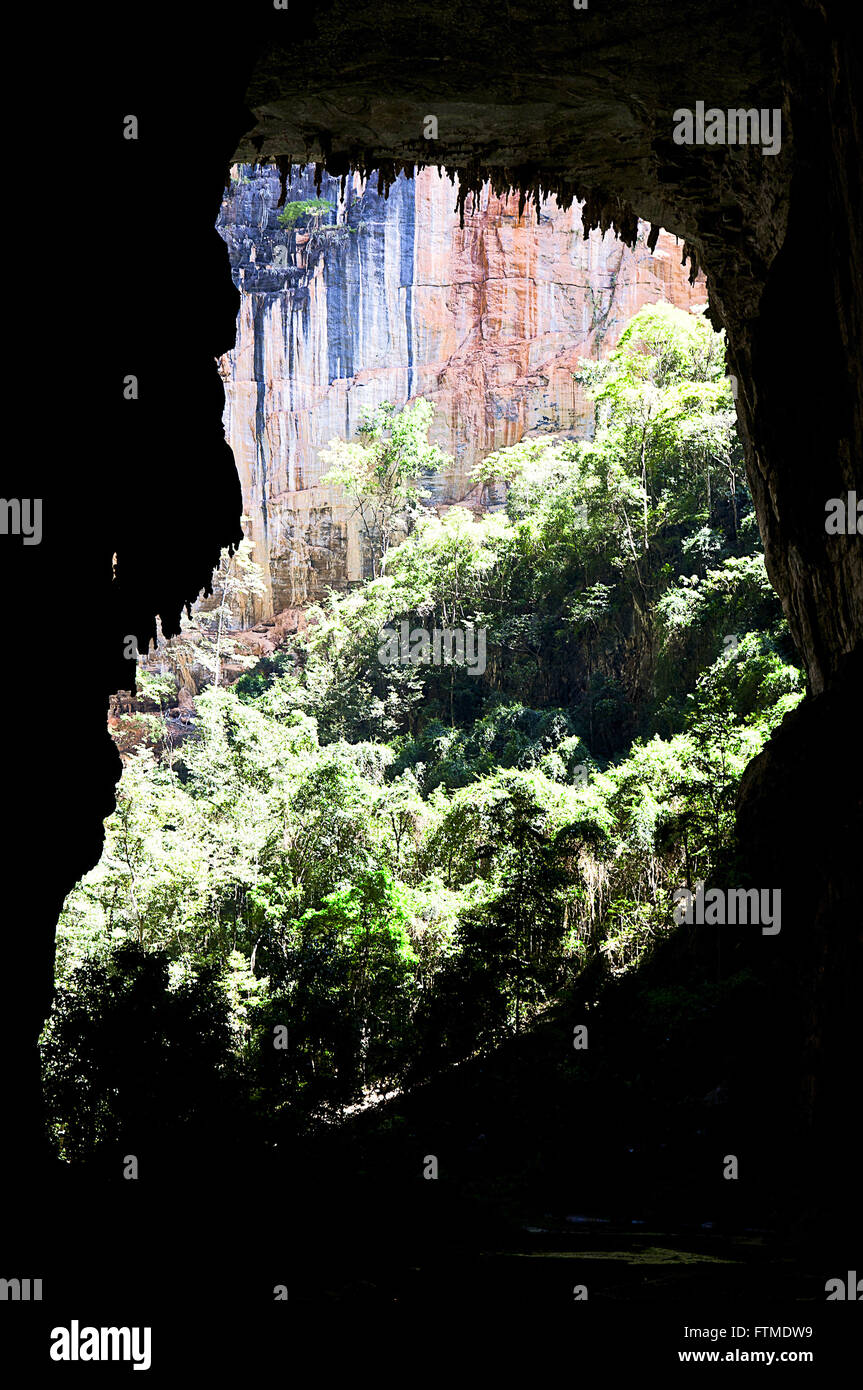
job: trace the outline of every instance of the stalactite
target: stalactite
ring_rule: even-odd
[[[459,216],[459,227],[464,228],[468,197],[475,210],[479,203],[484,185],[488,184],[495,196],[502,198],[518,194],[518,218],[523,216],[528,202],[533,199],[539,223],[542,201],[553,197],[562,211],[576,202],[581,204],[584,239],[597,227],[603,234],[612,229],[620,240],[630,247],[636,244],[639,218],[631,205],[603,188],[583,188],[573,181],[561,178],[537,177],[536,168],[529,165],[507,168],[477,164],[462,166],[437,162],[430,166],[421,161],[376,159],[373,152],[363,148],[334,154],[321,148],[325,141],[316,135],[320,156],[313,161],[307,144],[306,163],[314,163],[314,184],[319,197],[324,173],[339,178],[342,199],[348,176],[356,174],[365,182],[376,171],[378,194],[386,199],[400,174],[411,179],[426,167],[434,167],[441,176],[448,175],[457,185],[456,210]],[[279,171],[281,192],[278,206],[283,207],[293,164],[293,157],[269,156],[257,161],[262,164],[275,164]],[[690,279],[693,284],[699,268],[699,258],[695,248],[687,243],[684,247],[684,263],[689,260],[692,266]],[[648,251],[655,252],[660,226],[652,223],[647,242]],[[255,137],[251,142],[259,147],[263,137]]]
[[[692,284],[697,276],[699,267],[698,254],[696,248],[684,239],[684,241],[681,264],[686,265],[688,259],[690,263],[689,283]]]
[[[523,165],[512,168],[474,163],[466,165],[436,161],[433,165],[441,176],[449,175],[458,185],[456,208],[463,228],[469,197],[478,205],[484,185],[488,184],[496,197],[503,198],[517,193],[519,200],[519,217],[523,216],[527,204],[532,198],[539,220],[542,201],[554,197],[561,210],[567,210],[575,201],[583,204],[582,216],[585,236],[597,227],[604,233],[611,230],[628,245],[635,245],[638,227],[638,217],[631,205],[605,189],[582,187],[571,179],[538,174],[535,166]],[[324,148],[326,142],[318,132],[307,140],[306,162],[315,164],[315,186],[319,194],[324,171],[341,180],[342,197],[347,177],[357,173],[364,182],[376,172],[378,193],[386,199],[399,174],[411,179],[427,166],[423,160],[381,160],[369,149],[356,148],[334,154]],[[277,164],[280,170],[291,162],[281,157],[270,156],[257,162]],[[648,249],[653,252],[659,228],[653,228],[648,239]],[[263,137],[255,137],[252,142],[259,151]],[[690,246],[689,255],[695,255]]]
[[[276,158],[275,163],[278,170],[280,182],[280,194],[277,207],[283,207],[286,201],[287,187],[291,177],[291,172],[292,166],[290,157],[281,157]]]

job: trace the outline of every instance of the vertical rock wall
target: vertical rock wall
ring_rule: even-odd
[[[331,204],[316,230],[289,231],[278,224],[279,177],[273,166],[235,166],[219,221],[242,300],[235,347],[219,362],[226,390],[225,431],[237,463],[256,557],[264,567],[267,593],[255,616],[264,619],[364,577],[358,530],[343,496],[318,482],[325,468],[318,455],[332,437],[352,438],[365,408],[427,395],[437,406],[432,436],[454,459],[453,470],[432,480],[435,501],[487,505],[497,500],[472,487],[469,470],[490,452],[532,434],[585,435],[592,427],[592,409],[573,377],[580,358],[600,357],[614,347],[627,320],[644,304],[664,299],[686,309],[706,303],[703,278],[690,287],[675,238],[662,232],[653,255],[647,249],[645,227],[633,249],[596,230],[585,239],[578,205],[563,213],[552,198],[518,216],[518,197],[496,197],[486,186],[460,228],[453,181],[433,168],[398,178],[385,199],[376,192],[376,178],[347,177],[343,197],[339,180],[324,175],[319,195]],[[294,168],[286,202],[316,197],[312,168]]]

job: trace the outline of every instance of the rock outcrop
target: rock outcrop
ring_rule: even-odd
[[[703,276],[692,285],[675,238],[663,232],[651,254],[643,224],[633,248],[596,229],[585,236],[579,204],[561,211],[553,197],[520,209],[517,195],[498,197],[486,185],[467,201],[463,228],[457,210],[458,185],[433,168],[395,179],[385,199],[370,179],[322,177],[319,196],[332,205],[315,230],[291,231],[278,224],[280,178],[274,166],[235,166],[219,222],[242,297],[235,348],[219,362],[226,392],[225,431],[237,463],[257,561],[263,565],[267,591],[254,616],[263,619],[363,578],[369,566],[345,495],[319,483],[325,468],[319,454],[333,437],[353,438],[363,411],[387,399],[400,404],[421,395],[437,406],[431,437],[454,458],[454,467],[429,483],[434,502],[494,506],[501,497],[472,483],[471,468],[495,449],[544,432],[582,437],[592,431],[593,409],[573,376],[581,358],[599,358],[615,346],[627,321],[643,304],[663,299],[685,309],[707,305]],[[286,202],[315,198],[314,169],[295,166],[286,189]]]

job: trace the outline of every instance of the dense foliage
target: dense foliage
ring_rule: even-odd
[[[308,219],[315,225],[321,217],[330,212],[334,205],[327,200],[317,197],[287,202],[277,218],[279,225],[293,230],[301,220]]]
[[[353,488],[375,544],[374,578],[346,594],[332,594],[285,650],[228,685],[220,680],[224,601],[218,608],[212,684],[197,697],[193,731],[179,749],[141,746],[127,760],[101,860],[67,899],[58,934],[58,994],[43,1044],[49,1107],[61,1151],[73,1158],[124,1132],[126,1095],[141,1067],[116,1040],[123,1027],[170,1038],[206,1013],[212,1088],[234,1097],[238,1086],[255,1111],[303,1127],[387,1087],[409,1084],[529,1026],[588,965],[620,975],[673,930],[671,892],[682,883],[729,881],[734,871],[733,801],[740,773],[803,690],[778,601],[768,583],[738,442],[721,338],[700,318],[660,305],[639,312],[606,362],[584,366],[580,379],[595,401],[596,425],[590,440],[533,438],[486,459],[477,480],[506,482],[506,507],[479,518],[456,506],[439,516],[421,506],[422,490],[404,461],[437,468],[443,460],[426,441],[430,408],[378,411],[359,445],[333,445],[333,464]],[[482,673],[450,661],[381,663],[381,629],[484,630],[488,656]],[[183,1104],[162,1098],[165,1126],[183,1125]],[[186,1071],[204,1065],[197,1045],[187,1054]],[[114,1059],[105,1075],[98,1038]]]

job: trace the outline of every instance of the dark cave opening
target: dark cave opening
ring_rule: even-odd
[[[292,18],[291,45],[277,29],[268,52],[255,34],[233,48],[213,26],[202,58],[196,26],[174,32],[171,76],[184,110],[206,114],[207,134],[195,159],[184,161],[183,240],[196,243],[194,283],[184,286],[184,348],[165,353],[164,282],[136,222],[143,190],[158,189],[164,151],[198,146],[174,110],[140,98],[154,137],[131,152],[119,175],[119,207],[140,266],[115,327],[108,374],[137,367],[147,388],[136,417],[104,387],[107,437],[97,451],[88,492],[71,477],[57,491],[68,525],[39,570],[29,555],[32,594],[53,611],[59,578],[74,571],[95,655],[65,698],[77,738],[55,765],[45,748],[31,748],[28,777],[76,789],[73,824],[67,794],[30,816],[58,848],[28,880],[29,933],[13,946],[10,968],[20,990],[23,1016],[6,1056],[21,1112],[16,1168],[43,1171],[42,1189],[81,1205],[79,1241],[102,1196],[95,1176],[79,1184],[55,1173],[41,1142],[35,1043],[51,1000],[54,921],[66,891],[97,858],[119,768],[105,729],[107,696],[128,684],[121,639],[134,632],[145,642],[158,612],[167,626],[205,582],[221,546],[238,540],[239,495],[234,462],[221,435],[222,390],[211,363],[232,341],[237,302],[212,223],[229,163],[304,157],[338,178],[354,167],[396,172],[434,162],[458,173],[465,192],[483,182],[586,198],[586,221],[631,235],[639,214],[674,231],[708,275],[714,318],[726,329],[752,488],[771,575],[808,671],[811,692],[743,776],[737,822],[754,881],[780,885],[789,910],[782,936],[780,1035],[753,1065],[760,1083],[794,1108],[811,1148],[783,1179],[786,1231],[811,1237],[827,1224],[836,1250],[845,1249],[855,1190],[852,1129],[857,1062],[859,784],[839,750],[841,729],[851,743],[863,682],[863,566],[859,537],[824,534],[824,502],[863,488],[863,381],[860,358],[863,270],[860,240],[857,58],[839,6],[753,4],[734,26],[708,5],[618,6],[612,16],[587,11],[580,34],[561,4],[538,21],[485,4],[464,15],[458,7],[379,6],[376,14],[338,1]],[[740,84],[766,93],[759,105],[780,107],[794,137],[766,172],[750,154],[719,163],[706,150],[682,152],[671,144],[671,110],[708,90],[717,105],[737,105]],[[231,1262],[207,1226],[207,1206],[232,1158],[228,1146],[217,1162],[193,1142],[185,1172],[200,1179],[199,1211],[190,1224],[216,1261]],[[334,1205],[333,1228],[357,1219],[358,1245],[380,1241],[367,1186],[345,1182]],[[34,1228],[32,1202],[9,1245],[57,1261],[51,1220]],[[416,80],[435,83],[443,133],[432,161],[423,138]],[[149,1223],[171,1183],[161,1193],[113,1192],[123,1222]],[[418,1227],[432,1233],[439,1218],[435,1201],[415,1192]],[[382,1244],[410,1266],[410,1245],[394,1219]],[[77,640],[79,615],[63,608],[56,623],[59,644]],[[828,247],[813,260],[813,222],[820,217]],[[357,1259],[346,1286],[362,1298],[363,1261]],[[110,592],[105,557],[117,552],[119,584]],[[34,863],[42,848],[31,839],[20,850],[20,863]],[[300,1188],[315,1164],[300,1157],[292,1181]],[[799,391],[801,325],[806,326],[805,387]],[[152,548],[177,539],[154,571]],[[143,74],[153,55],[144,43],[135,60]],[[142,485],[158,458],[161,487]],[[451,1256],[443,1252],[436,1271],[451,1280]],[[452,55],[442,67],[427,59],[429,48]],[[670,33],[676,42],[673,62],[660,59]],[[279,1272],[267,1266],[260,1283],[269,1288]],[[66,415],[74,416],[75,394],[67,384]],[[343,1155],[334,1154],[330,1175],[336,1183]],[[394,51],[405,53],[404,68],[393,70]],[[70,1280],[74,1255],[60,1258]]]

